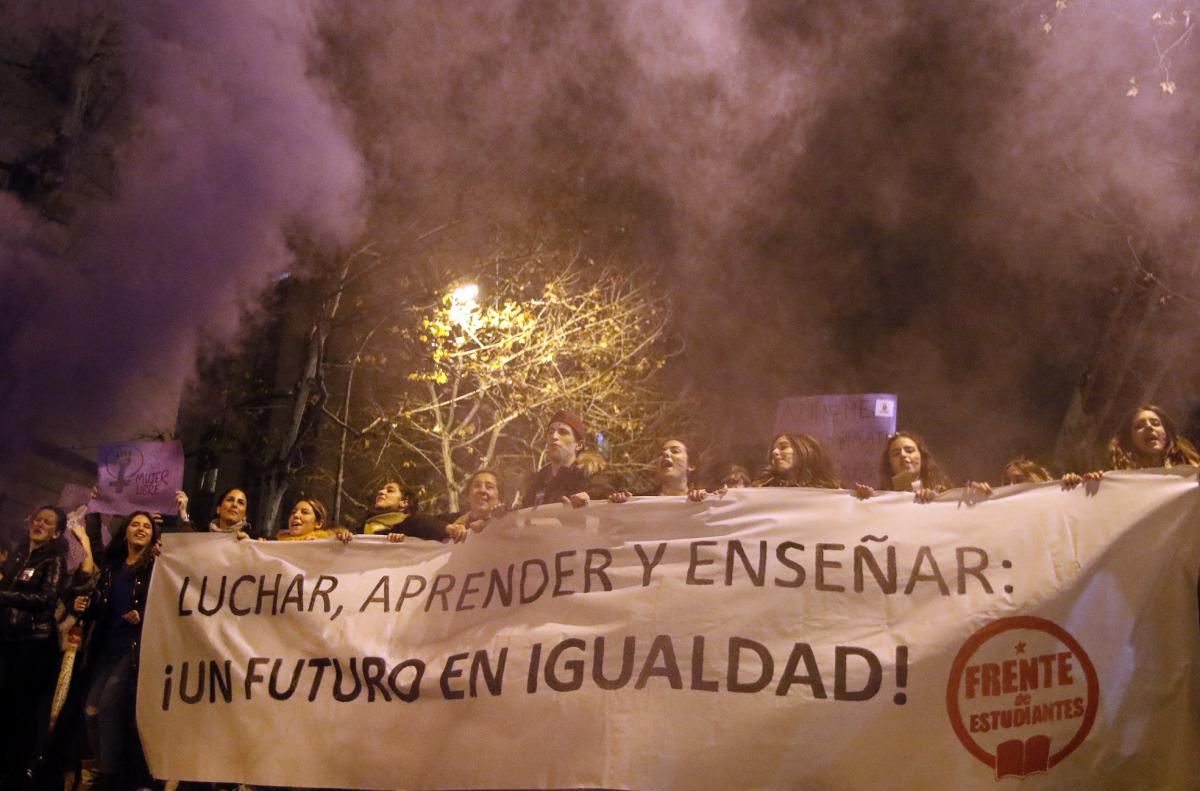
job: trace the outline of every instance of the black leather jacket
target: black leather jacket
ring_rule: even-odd
[[[57,638],[55,608],[66,577],[66,560],[57,541],[52,540],[30,552],[27,544],[6,564],[4,577],[0,584],[0,640],[7,642],[21,642]]]
[[[99,634],[109,609],[114,579],[121,566],[106,565],[102,567],[86,611],[80,618],[90,624],[86,634],[83,652],[85,666],[89,667],[98,660],[105,643],[105,635]],[[144,617],[149,586],[154,564],[153,558],[135,568],[133,584],[133,604],[140,616]],[[133,678],[137,678],[137,666],[140,649],[141,626],[140,621],[135,630],[136,634],[131,646]]]

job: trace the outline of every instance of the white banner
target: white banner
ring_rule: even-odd
[[[972,507],[950,492],[926,506],[899,492],[860,502],[844,492],[796,489],[734,490],[696,505],[676,498],[646,498],[620,505],[594,503],[576,512],[557,505],[518,512],[456,547],[414,540],[398,545],[358,538],[351,544],[238,542],[221,535],[170,535],[154,575],[141,656],[137,720],[156,777],[337,788],[685,788],[958,789],[1012,787],[1027,789],[1157,789],[1194,787],[1200,772],[1197,570],[1200,565],[1200,486],[1186,473],[1108,474],[1094,494],[1050,484],[1010,487]]]

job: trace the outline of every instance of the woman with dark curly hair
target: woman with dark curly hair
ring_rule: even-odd
[[[792,434],[782,433],[774,438],[769,452],[768,463],[753,485],[757,487],[803,487],[839,489],[843,484],[834,471],[834,463],[830,455],[815,437],[805,434]]]
[[[136,787],[150,782],[134,719],[139,649],[142,623],[155,556],[154,546],[161,534],[159,526],[148,511],[132,513],[107,546],[95,590],[90,596],[78,596],[73,605],[90,627],[85,638],[83,653],[87,684],[84,717],[88,740],[95,763],[96,780],[93,789],[113,788],[118,781]]]
[[[918,503],[930,503],[938,494],[953,487],[953,483],[940,467],[921,438],[912,432],[899,431],[889,437],[880,464],[881,483],[879,489],[883,491],[914,491]],[[854,495],[864,500],[876,492],[872,487],[859,483],[854,487]]]

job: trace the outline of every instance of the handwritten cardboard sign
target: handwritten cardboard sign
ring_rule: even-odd
[[[175,493],[183,487],[184,456],[181,443],[175,440],[166,442],[146,441],[111,443],[100,446],[97,457],[98,479],[98,496],[89,503],[89,510],[101,513],[124,514],[139,510],[167,513],[175,511]]]

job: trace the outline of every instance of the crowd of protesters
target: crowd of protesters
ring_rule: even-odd
[[[23,542],[0,555],[0,697],[6,709],[0,723],[0,789],[133,789],[152,786],[133,719],[141,623],[160,538],[162,516],[139,511],[103,526],[98,516],[45,505],[31,513]],[[566,411],[555,414],[545,426],[545,463],[510,501],[495,470],[477,470],[464,486],[465,509],[432,515],[418,510],[416,493],[395,481],[381,487],[362,524],[351,528],[331,524],[324,504],[308,496],[297,500],[280,531],[252,527],[247,520],[248,499],[245,490],[233,487],[220,495],[211,521],[194,523],[189,516],[187,494],[177,493],[177,514],[183,529],[227,533],[241,540],[352,541],[356,535],[385,536],[390,543],[413,539],[461,543],[508,509],[558,504],[578,509],[597,499],[622,504],[634,496],[678,497],[695,502],[737,487],[806,487],[848,491],[865,500],[880,491],[912,491],[915,503],[929,503],[954,485],[920,437],[904,430],[890,436],[882,450],[878,482],[842,482],[831,457],[818,440],[805,434],[781,434],[772,441],[764,467],[756,475],[740,465],[727,465],[708,489],[696,482],[688,445],[678,437],[665,440],[653,465],[653,486],[635,493],[614,483],[605,470],[603,457],[585,448],[587,433],[578,416]],[[1063,475],[1061,486],[1098,485],[1105,471],[1200,465],[1200,455],[1161,408],[1148,404],[1135,409],[1109,442],[1106,469]],[[1017,457],[1004,466],[998,479],[1003,486],[1051,481],[1049,470],[1031,459]],[[964,482],[964,490],[981,499],[993,493],[989,482]]]

